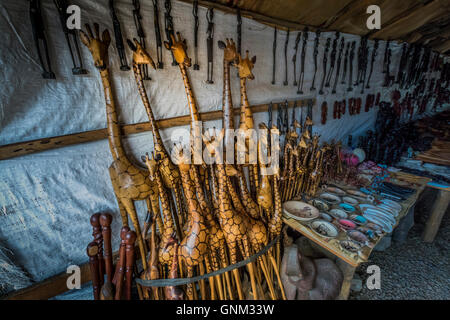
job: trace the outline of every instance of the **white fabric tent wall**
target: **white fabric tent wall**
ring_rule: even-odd
[[[113,232],[113,249],[117,250],[120,220],[107,169],[112,160],[106,140],[52,150],[12,159],[0,161],[0,240],[15,253],[16,263],[24,267],[34,281],[39,281],[66,270],[69,265],[86,263],[85,247],[92,240],[89,219],[94,212],[108,211],[114,213]],[[80,77],[71,75],[72,63],[53,1],[42,0],[43,11],[47,26],[50,54],[57,80],[43,80],[32,36],[27,1],[4,0],[0,5],[0,30],[3,36],[0,48],[0,63],[3,71],[0,76],[0,145],[29,140],[103,128],[106,124],[103,92],[98,73],[94,67],[89,51],[82,45],[82,55],[90,75]],[[373,127],[377,112],[376,108],[366,113],[350,117],[348,113],[339,120],[332,120],[332,107],[335,100],[362,96],[364,105],[366,94],[381,91],[383,100],[389,100],[391,88],[381,88],[383,77],[381,70],[385,43],[381,41],[369,91],[361,96],[359,88],[348,94],[345,85],[339,85],[338,94],[332,95],[329,87],[323,97],[309,92],[313,73],[312,54],[315,34],[309,33],[304,88],[306,95],[299,97],[293,84],[292,56],[296,33],[291,32],[288,50],[289,86],[283,86],[284,74],[284,44],[286,33],[279,30],[278,36],[276,85],[271,85],[273,28],[243,18],[242,50],[258,57],[254,69],[255,80],[248,82],[249,104],[255,104],[314,97],[318,98],[314,112],[314,132],[321,134],[323,140],[344,139],[351,133],[355,138]],[[214,85],[206,84],[206,9],[200,7],[199,53],[200,71],[189,70],[193,89],[201,112],[221,109],[222,89],[222,52],[217,46],[217,41],[236,37],[236,17],[215,11]],[[189,112],[179,68],[171,66],[171,55],[164,49],[164,70],[150,70],[152,80],[146,84],[156,119],[185,115]],[[129,124],[148,120],[139,96],[132,72],[119,71],[118,56],[113,41],[109,49],[111,71],[121,122]],[[113,29],[106,1],[73,0],[82,10],[82,24],[98,22],[102,30],[107,27],[113,37]],[[191,6],[172,0],[172,14],[176,31],[180,31],[187,41],[189,53],[193,57],[193,20]],[[124,141],[131,157],[137,158],[153,149],[150,132],[127,137]],[[136,37],[131,1],[120,0],[116,5],[124,37]],[[141,1],[141,10],[150,54],[156,59],[153,24],[153,9],[150,1]],[[334,33],[322,33],[318,60],[319,70],[315,87],[320,88],[323,49],[327,37],[334,37]],[[239,82],[234,68],[232,72],[232,90],[235,107],[239,105]],[[392,43],[392,71],[396,73],[401,47]],[[328,122],[324,127],[320,123],[321,103],[328,100]],[[255,124],[267,120],[267,113],[255,114]],[[146,212],[144,202],[137,205],[141,222]],[[163,32],[164,1],[160,0],[160,24]],[[169,147],[172,128],[161,132]],[[346,41],[356,40],[358,49],[359,37],[345,34]],[[220,127],[222,121],[211,121],[204,125]],[[127,48],[128,62],[131,63],[131,51]],[[353,80],[357,71],[355,63]]]

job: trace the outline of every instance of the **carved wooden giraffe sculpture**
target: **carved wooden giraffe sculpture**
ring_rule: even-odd
[[[222,261],[223,261],[225,253],[224,247],[225,243],[222,232],[215,222],[212,216],[211,211],[206,201],[206,197],[202,185],[199,175],[198,168],[193,164],[190,168],[190,176],[194,183],[196,194],[200,208],[200,213],[204,218],[208,228],[206,230],[209,234],[209,246],[214,269],[218,269],[218,264],[214,255],[218,249]],[[191,60],[188,56],[186,50],[186,43],[182,39],[180,33],[177,33],[178,41],[172,36],[172,45],[165,41],[166,48],[172,51],[176,60],[178,63],[183,80],[190,111],[191,119],[191,129],[196,129],[196,122],[200,121],[200,117],[196,103],[195,97],[193,93],[187,72],[187,68],[191,67]],[[219,296],[223,296],[221,286],[219,286]],[[218,281],[219,277],[215,279]]]
[[[232,99],[230,81],[230,68],[231,64],[236,64],[239,60],[239,55],[236,49],[235,42],[231,39],[226,39],[226,44],[222,41],[218,41],[219,48],[224,49],[223,67],[224,71],[222,104],[223,116],[222,123],[223,121],[223,128],[231,131],[226,131],[225,140],[225,146],[234,146],[234,141],[230,141],[227,139],[234,139],[234,136],[228,136],[227,132],[231,133],[234,128],[233,106]],[[243,203],[242,204],[239,196],[234,188],[230,177],[228,177],[227,182],[228,187],[235,209],[240,212],[245,212],[254,218],[259,218],[259,212],[256,204],[251,197],[249,192],[243,175],[239,171],[237,175],[241,191],[242,199]]]
[[[261,176],[261,181],[257,190],[257,199],[258,203],[266,212],[270,212],[273,206],[272,192],[272,188],[269,179],[269,174],[265,172],[266,168],[265,162],[263,158],[263,149],[268,150],[268,143],[263,141],[259,138],[258,145],[258,159],[260,168]],[[268,130],[267,126],[263,122],[258,126],[262,130]],[[267,152],[267,157],[270,157],[269,152]]]
[[[188,207],[188,212],[190,216],[188,220],[188,227],[186,235],[179,247],[179,256],[186,266],[187,272],[187,277],[193,277],[194,267],[196,266],[200,266],[200,273],[203,274],[202,271],[203,261],[209,250],[208,245],[208,236],[207,227],[200,209],[195,193],[195,187],[190,175],[190,159],[183,151],[182,147],[177,145],[175,149],[175,157],[179,167],[184,191]],[[192,283],[187,285],[187,295],[190,300],[194,299],[195,290]],[[205,299],[205,290],[201,288],[202,298]]]
[[[246,54],[246,58],[242,59],[241,55],[238,56],[238,62],[233,65],[238,68],[240,81],[240,120],[239,129],[245,131],[254,128],[254,124],[253,115],[249,105],[246,86],[247,79],[252,80],[254,79],[254,74],[253,76],[252,70],[256,61],[256,56],[253,56],[251,60],[249,58],[249,52],[247,49]],[[258,186],[258,169],[257,165],[251,164],[249,166],[249,178],[250,184],[251,194],[256,194],[256,190]],[[245,154],[248,155],[248,150],[249,146],[248,139],[246,139],[245,145],[247,149]],[[246,159],[247,162],[247,156]]]
[[[222,106],[223,114],[222,127],[226,130],[234,130],[234,112],[232,100],[230,80],[230,70],[231,64],[238,63],[239,55],[237,51],[236,46],[233,40],[227,38],[225,44],[223,41],[219,41],[218,44],[219,48],[224,50],[223,67],[223,87]],[[228,141],[229,137],[226,133],[225,140],[225,145],[228,146],[229,145],[234,146],[234,141]]]
[[[247,229],[248,240],[249,240],[254,253],[261,251],[262,249],[268,242],[267,230],[266,229],[263,222],[259,219],[255,219],[249,216],[244,213],[243,220],[246,225]],[[269,276],[267,264],[265,256],[258,257],[258,263],[262,270],[266,279],[273,299],[276,299],[275,289],[274,291],[273,285]],[[228,165],[227,167],[228,171],[227,175],[237,174],[240,178],[241,189],[246,189],[246,185],[245,178],[241,176],[239,172],[232,167],[233,166]],[[221,133],[217,138],[219,142],[223,134],[223,129]],[[211,152],[212,145],[210,141],[209,144],[208,150]],[[212,140],[210,136],[207,136],[205,140],[208,141]],[[216,158],[217,161],[221,159]],[[269,196],[272,197],[271,193]],[[233,168],[234,170],[230,170]]]
[[[206,203],[198,174],[191,174],[195,187],[196,193],[200,207],[206,223],[208,235],[209,257],[211,260],[212,270],[208,259],[204,259],[207,267],[207,272],[219,270],[220,266],[219,261],[226,262],[226,241],[222,230],[213,217],[210,207]],[[220,299],[224,299],[220,276],[218,275],[215,277]],[[211,284],[212,299],[214,300],[215,295],[214,290],[214,281]],[[191,166],[192,171],[193,166]]]
[[[100,40],[99,24],[94,24],[95,34],[95,38],[89,25],[86,25],[87,34],[81,30],[80,34],[81,40],[91,53],[96,67],[99,70],[104,90],[106,108],[108,137],[111,153],[113,158],[113,162],[109,168],[109,172],[114,191],[117,197],[123,225],[127,227],[128,223],[127,213],[130,216],[137,234],[137,240],[139,245],[144,271],[147,267],[146,256],[147,250],[143,240],[134,201],[139,200],[148,200],[155,190],[148,177],[148,173],[145,169],[138,167],[130,162],[126,155],[122,145],[120,129],[113,91],[111,86],[108,67],[108,49],[110,42],[110,36],[108,30],[104,31]]]
[[[137,40],[138,39],[133,39],[134,43],[128,40],[128,44],[133,52],[133,70],[140,95],[148,116],[151,125],[154,145],[154,150],[157,158],[161,163],[159,169],[161,172],[165,187],[173,190],[174,192],[177,205],[178,218],[180,229],[183,224],[183,219],[185,215],[184,211],[184,207],[182,203],[181,184],[180,175],[178,169],[172,162],[164,145],[153,113],[145,87],[140,66],[150,64],[155,70],[155,64],[151,57]],[[168,199],[173,201],[171,197]]]
[[[155,280],[160,278],[160,274],[158,266],[158,242],[156,232],[156,218],[157,217],[153,216],[151,224],[152,234],[151,232],[150,249],[150,256],[148,262],[149,268],[141,274],[140,278],[144,280]],[[159,300],[160,296],[159,287],[152,287],[153,296],[155,300]],[[143,295],[145,299],[150,300],[150,291],[148,287],[143,287]]]
[[[243,212],[237,212],[232,208],[231,203],[225,188],[229,188],[226,182],[228,176],[236,174],[237,170],[231,165],[224,166],[221,162],[220,156],[218,156],[215,150],[217,142],[213,141],[221,141],[224,130],[217,136],[205,135],[204,140],[208,150],[211,154],[216,155],[216,161],[219,183],[219,192],[220,210],[222,227],[227,238],[227,242],[230,248],[230,254],[232,258],[232,263],[234,253],[232,247],[238,245],[243,255],[259,252],[268,242],[267,231],[262,221],[258,219],[254,219],[248,216]],[[269,275],[265,256],[260,256],[258,260],[259,265],[267,281],[272,298],[276,299],[275,291]],[[257,299],[257,294],[255,280],[251,278],[252,289],[255,299]],[[236,222],[246,225],[242,230],[242,226],[237,227],[231,226]],[[252,277],[253,264],[248,265],[250,274]],[[243,229],[247,234],[239,234]],[[229,214],[224,216],[223,212]],[[251,247],[247,247],[249,243]]]
[[[172,238],[174,233],[178,233],[179,238],[181,234],[179,230],[177,230],[174,222],[166,189],[164,187],[163,182],[159,168],[158,164],[154,158],[153,153],[151,160],[147,153],[145,160],[147,166],[149,170],[150,176],[151,181],[153,181],[157,184],[159,191],[161,204],[164,220],[164,229],[161,235],[161,244],[159,248],[159,261],[161,265],[171,265],[173,259],[174,251],[173,252],[174,246],[168,246]]]
[[[184,300],[184,293],[182,289],[178,286],[168,286],[164,288],[165,295],[167,300]],[[177,240],[173,238],[170,244],[168,245],[173,245],[174,249],[173,250],[175,254],[173,258],[170,274],[169,278],[174,279],[178,278],[178,244]]]
[[[238,250],[240,250],[242,255],[247,259],[251,254],[251,249],[249,240],[247,234],[248,230],[244,220],[246,214],[236,212],[233,208],[229,197],[227,181],[228,179],[224,164],[220,158],[220,154],[216,154],[216,146],[215,141],[222,141],[224,132],[222,129],[220,138],[210,135],[209,130],[205,133],[203,138],[210,155],[216,157],[216,162],[218,185],[219,221],[223,231],[229,250],[231,264],[237,263],[237,258]],[[244,297],[238,270],[234,268],[233,272],[238,292],[239,299],[243,301]],[[252,288],[255,299],[257,299],[256,283],[254,270],[252,262],[248,265]],[[231,166],[227,166],[227,171],[237,171]]]
[[[172,43],[170,44],[166,40],[164,43],[166,48],[172,51],[173,55],[177,62],[182,76],[190,112],[191,118],[191,131],[197,131],[194,137],[198,137],[200,143],[201,145],[201,140],[198,123],[201,121],[197,106],[196,100],[192,90],[187,70],[191,65],[191,60],[188,56],[186,49],[187,49],[186,41],[182,40],[181,36],[179,32],[177,32],[177,39],[171,34]],[[203,173],[203,167],[197,168],[195,165],[191,170],[191,175],[199,175],[199,170],[202,171],[200,174],[203,178],[207,175]],[[193,149],[195,148],[196,142],[192,146],[192,151],[197,151]],[[202,192],[204,200],[206,198],[205,194]]]

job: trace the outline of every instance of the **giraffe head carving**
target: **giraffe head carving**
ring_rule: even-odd
[[[252,80],[255,78],[252,72],[252,70],[256,61],[256,56],[253,56],[250,60],[249,57],[249,52],[247,49],[246,53],[246,57],[243,59],[239,54],[238,57],[238,61],[236,65],[238,69],[239,73],[239,77],[242,79],[248,79]]]
[[[182,143],[179,143],[174,145],[174,147],[172,151],[172,159],[175,164],[177,164],[181,172],[183,172],[188,173],[190,169],[190,165],[191,161],[190,154],[189,152],[185,152],[185,150],[181,144]]]
[[[230,39],[226,38],[226,43],[222,41],[218,41],[218,44],[219,48],[224,50],[224,61],[228,62],[229,63],[235,64],[237,63],[239,59],[239,55],[237,51],[236,46],[233,40],[234,39]]]
[[[154,181],[156,172],[158,170],[158,166],[157,162],[154,157],[154,153],[150,159],[148,152],[145,157],[142,157],[147,166],[149,170],[149,177],[151,181]]]
[[[177,32],[177,39],[172,35],[170,35],[172,44],[166,41],[163,42],[166,48],[166,49],[171,50],[176,61],[179,65],[183,65],[186,67],[190,67],[191,65],[191,60],[188,56],[187,51],[186,52],[187,48],[186,40],[181,38],[181,36],[179,32]]]
[[[147,65],[149,64],[154,68],[152,69],[156,69],[156,66],[153,60],[149,54],[143,47],[135,37],[132,42],[131,40],[127,39],[127,42],[130,48],[133,52],[133,60],[136,64],[141,65]]]
[[[306,116],[305,125],[306,126],[312,126],[313,124],[313,122],[309,116],[307,118]]]
[[[306,149],[307,148],[307,144],[305,140],[305,137],[302,135],[299,143],[299,147]]]
[[[216,162],[220,160],[222,155],[217,151],[221,151],[220,147],[223,142],[224,134],[224,129],[220,130],[220,131],[215,129],[217,128],[213,128],[206,131],[205,132],[202,136],[203,142],[205,143],[206,149],[210,154],[211,157],[215,157],[216,161]]]
[[[85,24],[87,35],[84,31],[80,30],[80,38],[84,45],[88,48],[92,55],[94,62],[95,67],[100,70],[105,70],[108,66],[108,48],[111,41],[110,35],[107,29],[104,30],[100,39],[99,25],[95,22],[94,25],[95,37],[89,24]]]

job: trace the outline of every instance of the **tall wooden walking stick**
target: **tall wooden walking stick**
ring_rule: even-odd
[[[133,231],[129,231],[126,235],[125,240],[126,248],[125,250],[126,254],[125,285],[125,299],[127,300],[131,300],[131,290],[133,274],[133,269],[135,261],[134,250],[134,245],[136,238],[136,233]]]
[[[130,231],[129,227],[125,226],[123,228],[122,226],[120,237],[121,235],[121,242],[119,252],[119,258],[118,262],[116,266],[116,273],[113,279],[113,283],[115,284],[116,288],[115,296],[114,300],[121,300],[122,296],[123,283],[124,279],[126,255],[126,236],[129,231]]]
[[[113,264],[112,259],[111,236],[111,231],[112,215],[107,213],[100,214],[100,223],[102,227],[102,231],[104,250],[104,262],[105,266],[106,280],[104,284],[101,289],[101,293],[100,295],[102,300],[113,300],[113,289],[112,282]]]
[[[97,244],[98,250],[97,259],[98,257],[99,273],[99,286],[103,286],[104,281],[105,265],[103,259],[103,240],[101,227],[100,222],[100,215],[101,214],[97,213],[92,215],[90,221],[91,225],[93,228],[93,232],[92,234],[94,238],[94,242],[98,243]]]
[[[99,276],[98,249],[98,245],[96,242],[92,242],[88,245],[87,250],[87,254],[89,258],[90,272],[91,272],[94,300],[99,300],[100,298],[100,287]]]

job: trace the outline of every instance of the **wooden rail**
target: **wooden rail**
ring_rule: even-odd
[[[66,146],[106,139],[107,137],[107,128],[95,130],[59,136],[39,139],[16,143],[0,146],[0,160],[7,159]],[[161,129],[178,126],[189,125],[191,120],[190,115],[157,120],[158,128]],[[122,126],[122,134],[126,136],[151,130],[151,126],[149,122],[140,122],[142,123],[132,124]],[[206,121],[222,119],[222,110],[200,113],[201,120]],[[261,104],[251,106],[252,113],[267,112],[269,104]],[[309,103],[315,104],[315,99],[296,100],[298,107],[306,106]],[[278,104],[284,102],[276,102],[273,106],[273,110],[277,110]],[[235,108],[235,115],[239,115],[239,108]],[[289,102],[289,107],[294,106],[294,100]]]

